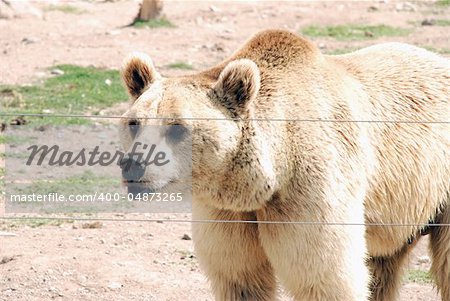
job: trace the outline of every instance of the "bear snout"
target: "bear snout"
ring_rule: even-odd
[[[138,182],[143,176],[145,172],[145,165],[142,163],[133,158],[128,155],[125,155],[123,159],[122,159],[120,163],[120,167],[122,170],[122,177],[128,182]]]

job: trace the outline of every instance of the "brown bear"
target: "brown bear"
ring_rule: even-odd
[[[277,278],[296,301],[388,301],[396,299],[402,264],[421,234],[430,233],[433,275],[443,300],[450,301],[450,158],[449,60],[414,46],[397,43],[381,44],[344,55],[323,55],[311,42],[290,32],[279,30],[268,30],[257,34],[227,60],[210,69],[192,75],[170,78],[160,76],[147,55],[134,53],[125,62],[121,75],[134,102],[122,119],[122,139],[128,148],[136,135],[129,128],[148,124],[175,125],[188,127],[192,138],[193,220],[217,220],[217,222],[193,223],[193,236],[197,257],[212,285],[216,300],[276,300]],[[177,181],[175,171],[173,178],[155,181],[146,170],[139,181],[149,186],[165,187]]]

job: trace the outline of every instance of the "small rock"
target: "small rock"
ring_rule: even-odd
[[[397,3],[395,7],[396,11],[401,12],[401,11],[408,12],[413,12],[417,11],[417,10],[416,6],[409,2],[406,2],[402,3]]]
[[[36,77],[43,78],[47,77],[47,73],[45,72],[43,72],[39,71],[41,72],[36,72]]]
[[[369,31],[365,31],[364,34],[365,36],[369,37],[373,37],[374,35],[375,34]]]
[[[421,23],[422,26],[432,26],[436,24],[436,20],[432,19],[424,19]]]
[[[53,113],[53,110],[48,109],[44,109],[43,108],[42,113],[46,114],[50,114]]]
[[[88,279],[87,278],[85,275],[76,275],[76,280],[82,285],[84,285]]]
[[[202,25],[203,23],[203,18],[201,17],[197,17],[195,21],[197,25]]]
[[[43,14],[41,10],[31,5],[30,1],[0,1],[0,8],[1,12],[0,15],[5,15],[2,17],[15,18],[22,18],[33,17],[41,19],[43,18]]]
[[[214,43],[216,44],[212,45],[211,50],[213,51],[220,52],[224,52],[225,50],[225,48],[223,44],[221,43]]]
[[[181,239],[184,240],[191,240],[191,238],[188,234],[184,234]]]
[[[51,74],[56,75],[64,75],[64,71],[60,69],[52,69],[51,72]]]
[[[10,125],[24,125],[28,123],[28,121],[22,116],[20,116],[10,121]]]
[[[11,7],[7,5],[7,4],[2,1],[0,1],[0,19],[10,19],[14,18],[14,12],[11,8]]]
[[[30,44],[36,43],[40,40],[38,38],[32,37],[26,37],[24,38],[23,38],[21,42],[27,45]]]
[[[374,12],[379,10],[380,9],[376,6],[372,5],[373,6],[369,6],[367,10],[369,12]]]
[[[110,36],[118,35],[122,32],[119,30],[110,30],[112,31],[108,31],[107,30],[106,35],[112,35]]]
[[[220,9],[217,7],[213,5],[212,4],[209,8],[210,11],[213,12],[220,12]]]
[[[88,223],[86,223],[82,224],[82,229],[97,229],[102,228],[103,224],[101,222],[97,221],[96,222]]]
[[[223,35],[219,35],[218,37],[225,40],[232,40],[232,37],[231,36],[226,34],[221,34]]]
[[[50,128],[50,126],[48,125],[41,125],[37,127],[36,126],[36,130],[42,132],[43,132]]]
[[[0,264],[5,264],[16,259],[15,256],[5,256],[0,260]]]
[[[106,79],[105,82],[106,85],[111,86],[112,82],[110,79]]]
[[[111,282],[108,284],[108,288],[111,289],[118,289],[122,288],[123,285],[121,283],[115,282]]]

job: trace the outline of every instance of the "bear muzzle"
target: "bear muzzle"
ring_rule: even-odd
[[[141,193],[150,193],[154,191],[154,189],[150,188],[142,179],[145,173],[145,164],[142,162],[140,162],[128,155],[125,155],[123,159],[122,159],[120,163],[120,167],[122,170],[123,183],[127,186],[128,193],[135,196]]]

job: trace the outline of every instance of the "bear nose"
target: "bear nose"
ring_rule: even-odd
[[[121,160],[120,165],[120,166],[122,170],[122,174],[123,178],[130,182],[136,182],[140,180],[138,179],[141,179],[145,172],[145,166],[128,155],[125,155],[123,159]]]

